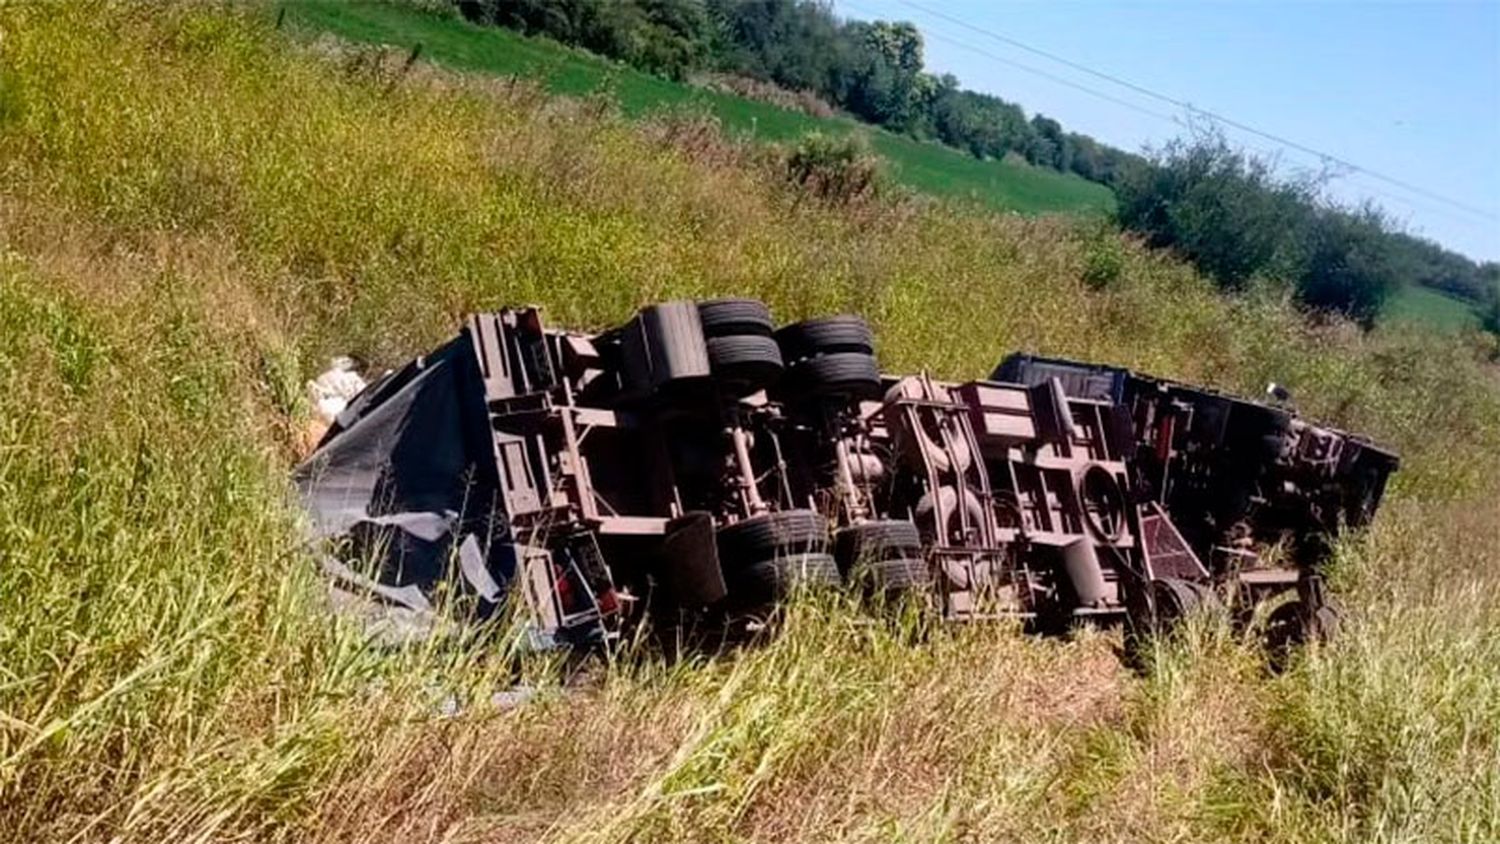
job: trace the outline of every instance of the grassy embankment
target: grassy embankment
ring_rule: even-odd
[[[836,210],[798,199],[714,138],[633,125],[519,85],[415,73],[396,86],[286,44],[266,22],[208,8],[75,4],[0,8],[0,839],[153,841],[245,838],[307,841],[956,840],[1493,841],[1500,833],[1500,484],[1500,406],[1494,378],[1454,343],[1407,331],[1308,330],[1278,301],[1222,298],[1187,268],[1094,229],[938,207],[870,204]],[[1345,637],[1272,679],[1241,644],[1211,632],[1164,648],[1143,678],[1122,671],[1103,634],[1043,642],[991,627],[933,631],[920,643],[900,628],[864,624],[837,602],[799,606],[775,643],[740,655],[669,667],[644,654],[621,659],[579,695],[548,692],[546,666],[527,663],[544,694],[516,711],[437,716],[441,697],[476,701],[512,680],[497,645],[378,652],[326,619],[283,483],[303,412],[299,386],[330,352],[353,352],[391,364],[448,336],[464,310],[539,301],[557,322],[603,326],[651,299],[719,293],[762,296],[782,319],[855,308],[876,323],[885,364],[955,376],[983,373],[1009,348],[1102,358],[1237,389],[1288,382],[1315,414],[1376,434],[1409,458],[1377,528],[1342,549],[1337,581],[1350,614]]]
[[[1387,303],[1384,318],[1391,321],[1407,321],[1454,333],[1479,327],[1479,317],[1472,304],[1434,289],[1410,283],[1399,289]]]
[[[815,131],[831,134],[861,133],[887,164],[894,181],[915,190],[942,197],[971,199],[986,207],[1032,214],[1049,212],[1102,213],[1112,208],[1115,200],[1108,188],[1073,175],[1003,161],[982,161],[940,145],[921,142],[845,118],[819,118],[740,97],[705,90],[655,77],[549,40],[522,37],[512,32],[382,3],[345,3],[334,0],[294,0],[285,4],[290,25],[314,32],[325,31],[355,42],[396,45],[408,49],[420,43],[423,55],[452,68],[540,80],[550,92],[578,96],[607,91],[628,116],[639,117],[670,108],[700,110],[713,114],[731,134],[768,142],[788,142]]]
[[[1098,213],[1110,210],[1115,201],[1107,188],[1076,177],[1008,162],[982,162],[940,146],[921,142],[847,119],[820,119],[751,100],[703,90],[658,78],[545,39],[535,39],[383,2],[351,4],[330,0],[292,0],[284,4],[290,24],[311,32],[327,32],[356,43],[397,45],[408,50],[420,43],[424,55],[450,67],[494,75],[540,80],[550,92],[577,97],[606,91],[624,113],[637,118],[667,109],[687,107],[714,115],[733,135],[769,142],[787,142],[817,130],[828,133],[862,132],[885,160],[899,184],[934,196],[970,199],[990,208],[1031,214],[1053,212]],[[1473,306],[1429,288],[1411,284],[1400,287],[1388,305],[1385,318],[1456,333],[1478,325]]]

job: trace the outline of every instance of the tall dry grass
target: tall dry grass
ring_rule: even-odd
[[[524,85],[417,72],[395,79],[376,64],[304,49],[272,31],[269,15],[211,7],[65,3],[0,7],[0,836],[15,840],[1043,840],[1486,841],[1500,836],[1497,742],[1500,398],[1493,378],[1461,344],[1424,335],[1307,327],[1271,289],[1225,300],[1183,266],[1093,226],[995,216],[913,202],[832,208],[804,200],[704,132],[626,126],[603,103],[548,100]],[[504,629],[407,651],[379,651],[327,616],[284,481],[302,420],[301,382],[332,352],[392,364],[446,337],[466,310],[536,301],[559,323],[601,326],[654,299],[722,293],[761,296],[782,319],[852,308],[876,323],[886,366],[979,376],[1012,348],[1091,357],[1243,390],[1287,382],[1315,414],[1377,434],[1408,455],[1390,507],[1370,534],[1342,546],[1337,578],[1350,612],[1349,635],[1271,678],[1245,643],[1218,629],[1163,644],[1144,676],[1123,671],[1105,634],[1039,642],[1002,628],[936,629],[913,617],[877,623],[830,595],[797,604],[776,640],[743,653],[673,665],[633,652],[564,686],[556,663],[512,658]],[[485,704],[519,669],[538,697],[515,710]]]

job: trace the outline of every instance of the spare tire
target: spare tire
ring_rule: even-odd
[[[1115,543],[1128,527],[1127,518],[1128,502],[1124,491],[1111,471],[1099,463],[1090,463],[1083,472],[1077,484],[1077,491],[1082,507],[1082,517],[1087,530],[1097,539],[1109,544]]]
[[[1206,584],[1170,577],[1162,577],[1152,581],[1152,590],[1156,605],[1156,622],[1158,631],[1168,631],[1190,616],[1218,610],[1221,606],[1217,594]]]
[[[906,424],[905,414],[892,404],[904,398],[923,398],[920,379],[909,376],[900,380],[885,393],[887,428],[891,433],[897,450],[908,467],[914,471],[925,472],[928,461],[938,473],[965,472],[974,462],[968,439],[959,432],[950,430],[951,454],[942,442],[941,429],[947,422],[941,418],[935,418],[929,413],[918,412],[918,423],[913,429]],[[931,430],[925,423],[935,423],[940,430]]]
[[[962,527],[965,521],[973,525],[984,519],[984,507],[978,496],[965,486],[961,491],[953,486],[945,485],[923,495],[916,504],[914,516],[924,539],[934,543],[950,544],[962,547],[968,544],[968,538],[962,535]]]
[[[721,527],[716,538],[721,563],[727,575],[733,569],[781,556],[823,552],[827,543],[827,523],[822,515],[812,510],[789,510],[761,514]]]
[[[808,320],[787,326],[776,332],[775,336],[782,349],[784,356],[789,362],[822,354],[850,352],[874,355],[874,334],[864,319],[854,315],[838,315],[829,317]]]
[[[773,384],[782,374],[783,366],[780,350],[773,339],[764,335],[743,334],[711,337],[707,341],[707,350],[713,379],[731,391],[741,394],[751,393]]]
[[[796,362],[787,369],[781,380],[778,392],[791,399],[839,396],[854,399],[874,398],[880,394],[880,375],[875,358],[870,354],[858,352],[840,352],[821,355]]]
[[[710,338],[738,335],[751,335],[771,337],[774,330],[774,323],[768,307],[758,300],[742,298],[722,298],[699,302],[697,307],[704,336]]]

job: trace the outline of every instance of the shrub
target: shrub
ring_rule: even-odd
[[[1095,290],[1102,290],[1115,284],[1121,277],[1126,265],[1125,245],[1116,230],[1102,220],[1083,225],[1081,238],[1084,260],[1082,278],[1086,285]]]
[[[1399,283],[1395,244],[1386,231],[1380,214],[1368,209],[1353,213],[1337,209],[1322,209],[1308,216],[1300,234],[1300,271],[1295,281],[1298,300],[1311,309],[1339,312],[1369,327]]]
[[[1238,288],[1256,274],[1273,270],[1287,255],[1308,194],[1304,185],[1276,183],[1267,162],[1248,156],[1230,147],[1222,136],[1209,135],[1192,142],[1173,141],[1147,165],[1129,169],[1117,184],[1118,218],[1123,226],[1144,235],[1151,246],[1175,249],[1226,288]]]
[[[878,192],[881,180],[880,160],[870,153],[862,137],[855,135],[831,135],[815,131],[803,137],[786,157],[786,170],[788,179],[807,193],[837,203],[845,203],[870,197]]]

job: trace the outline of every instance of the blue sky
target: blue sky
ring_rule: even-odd
[[[1466,210],[1379,180],[1366,172],[1342,173],[1329,184],[1329,192],[1342,201],[1374,200],[1411,230],[1477,259],[1500,260],[1500,0],[1469,2],[1252,2],[1110,2],[1067,0],[998,3],[975,0],[835,0],[834,9],[843,17],[911,20],[924,32],[928,70],[955,74],[964,87],[993,93],[1059,120],[1065,127],[1133,151],[1185,134],[1183,110],[999,41],[939,15],[1009,38],[1429,191],[1475,210]],[[1253,152],[1277,154],[1285,172],[1321,169],[1319,158],[1228,128],[1228,137]],[[999,61],[996,57],[1059,77],[1163,116],[1154,116]]]

